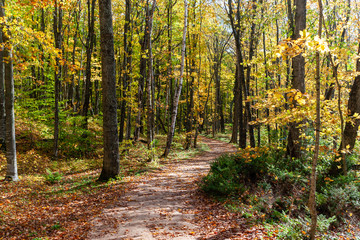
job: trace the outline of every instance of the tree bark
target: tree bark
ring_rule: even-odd
[[[292,59],[292,78],[291,80],[292,88],[297,90],[303,94],[305,91],[305,59],[301,53]],[[300,133],[299,122],[293,122],[289,124],[289,129],[287,150],[287,154],[292,158],[301,158],[301,144]],[[300,31],[303,31],[306,27],[306,0],[295,0],[295,23],[294,32],[292,36],[293,40],[300,38]],[[296,101],[293,102],[294,106],[296,106]]]
[[[201,48],[198,48],[199,60],[199,62],[197,70],[197,81],[198,85],[197,92],[197,97],[200,102],[200,88],[201,70],[202,63],[201,52]],[[193,139],[194,144],[194,148],[197,148],[197,140],[200,129],[200,126],[199,119],[201,116],[201,112],[204,112],[202,111],[201,111],[197,113],[198,115],[196,120],[194,140]],[[203,5],[201,1],[200,3],[199,9],[200,13],[200,32],[202,32],[203,16],[203,12],[202,7]],[[201,109],[204,110],[203,106]],[[199,38],[201,37],[199,36],[198,36]]]
[[[126,7],[125,12],[124,38],[124,53],[122,83],[123,86],[122,89],[123,96],[122,97],[120,111],[120,115],[119,138],[119,142],[122,142],[124,138],[124,128],[125,120],[127,117],[126,128],[126,135],[125,137],[127,140],[130,139],[131,126],[131,107],[130,103],[127,107],[127,95],[130,94],[131,86],[131,77],[130,75],[132,67],[131,68],[132,60],[132,38],[131,13],[132,11],[131,0],[125,0]],[[127,110],[127,115],[126,113]]]
[[[134,133],[134,141],[138,140],[140,136],[140,132],[142,132],[143,125],[142,120],[144,109],[144,94],[145,80],[147,76],[147,56],[146,58],[147,53],[146,52],[148,44],[148,36],[147,29],[148,23],[148,18],[149,17],[145,16],[145,26],[144,35],[140,43],[141,44],[141,48],[140,69],[140,76],[138,79],[138,92],[137,96],[138,100],[138,112],[136,118],[136,123]]]
[[[346,121],[344,131],[341,142],[340,146],[344,146],[346,148],[351,152],[354,148],[356,140],[357,134],[358,129],[360,125],[360,119],[354,117],[354,113],[360,114],[360,77],[359,75],[355,77],[354,82],[351,88],[348,101],[348,118],[350,118],[350,121]],[[360,73],[360,59],[357,59],[356,66],[356,71]],[[358,54],[360,54],[360,41],[359,43]]]
[[[62,70],[61,72],[61,66],[59,57],[56,57],[55,72],[54,76],[55,80],[54,82],[55,86],[54,85],[55,91],[55,108],[54,112],[55,116],[54,125],[54,157],[56,158],[58,157],[59,143],[59,121],[60,123],[59,116],[59,112],[60,90],[61,85],[60,87],[61,82],[60,82]],[[60,52],[62,48],[62,16],[63,14],[61,4],[62,4],[62,0],[60,0],[59,4],[57,0],[55,0],[54,19],[53,27],[55,42],[55,46]]]
[[[84,118],[84,124],[83,126],[86,130],[88,127],[88,113],[90,105],[90,97],[92,93],[91,70],[91,65],[93,49],[94,48],[95,36],[94,28],[95,22],[95,8],[96,0],[91,0],[90,4],[90,0],[87,0],[88,10],[88,31],[85,48],[86,50],[86,59],[85,82],[84,101],[83,105],[82,114]]]
[[[349,21],[351,13],[351,1],[349,0],[347,2],[347,8],[345,21],[343,24],[344,27],[342,32],[340,36],[340,44],[342,45],[344,43],[345,37],[347,30],[347,25]],[[336,83],[332,82],[325,92],[325,100],[329,100],[334,96],[335,88],[335,84]],[[334,25],[330,25],[330,31],[334,28],[336,27],[336,21],[334,21]],[[333,75],[337,74],[338,73],[334,73]],[[328,57],[331,58],[331,56]],[[329,61],[331,61],[330,58]],[[336,69],[337,71],[337,68]]]
[[[316,178],[317,180],[316,171],[317,164],[318,160],[319,152],[320,132],[321,124],[320,94],[321,94],[320,89],[321,85],[320,84],[320,52],[316,50],[316,74],[315,78],[316,82],[316,112],[315,135],[315,146],[313,159],[312,164],[310,182],[309,206],[311,218],[310,239],[313,240],[315,239],[316,228],[317,224],[316,197]],[[322,0],[318,0],[319,12],[320,12],[319,17],[319,24],[318,35],[321,40],[322,32]]]
[[[241,35],[240,28],[241,30],[240,21],[241,18],[240,13],[240,1],[238,0],[236,3],[236,10],[234,14],[232,0],[228,0],[228,6],[229,10],[228,15],[231,25],[235,41],[236,51],[236,63],[237,67],[235,84],[235,88],[234,93],[235,91],[236,100],[234,97],[234,108],[237,109],[238,116],[239,138],[239,148],[246,148],[246,130],[244,118],[244,113],[243,98],[245,82],[245,75],[243,63],[243,59],[241,41]],[[232,127],[236,126],[235,122]],[[234,129],[233,128],[233,132],[238,130]],[[234,113],[235,116],[235,110]]]
[[[233,103],[234,101],[233,108],[233,119],[232,133],[230,143],[238,143],[238,138],[239,120],[239,106],[240,102],[239,98],[240,96],[239,89],[238,72],[238,66],[236,63],[235,80],[234,84],[234,88],[233,92],[234,94]]]
[[[250,95],[250,89],[251,73],[252,65],[251,61],[252,61],[254,55],[255,41],[255,32],[256,24],[253,22],[251,26],[250,34],[249,53],[249,57],[248,59],[250,63],[247,67],[246,84],[245,88],[244,89],[246,104],[246,125],[248,126],[249,132],[250,145],[251,147],[255,147],[255,145],[254,126],[249,124],[252,120],[252,116],[250,102],[248,99]],[[253,13],[252,20],[255,21],[256,5],[256,0],[253,0]]]
[[[262,33],[263,37],[263,53],[264,57],[265,75],[265,79],[266,77],[265,84],[265,89],[266,91],[269,90],[269,73],[267,65],[267,61],[266,46],[265,32]],[[269,146],[271,143],[271,129],[270,124],[267,124],[266,126],[267,130],[268,140]],[[266,117],[268,118],[270,114],[269,108],[266,108]]]
[[[171,119],[171,115],[173,107],[172,105],[173,103],[174,92],[173,88],[174,82],[173,84],[174,78],[173,80],[172,53],[172,14],[173,4],[172,0],[168,0],[167,7],[167,44],[168,49],[167,64],[168,64],[167,69],[167,81],[166,100],[165,98],[166,103],[166,107],[164,116],[166,120],[166,123],[170,123]]]
[[[112,18],[111,0],[99,0],[100,37],[101,47],[102,86],[103,92],[103,129],[104,151],[103,165],[99,180],[105,181],[111,178],[115,178],[119,173],[120,168],[119,157],[119,146],[117,126],[117,109],[116,86],[116,66],[114,52],[114,42]]]
[[[14,89],[12,49],[11,43],[9,37],[11,32],[4,33],[3,31],[2,35],[5,46],[3,52],[3,58],[7,60],[4,64],[5,90],[5,101],[6,123],[6,153],[7,165],[6,180],[15,181],[19,180],[18,176],[16,148],[15,129],[14,101]],[[5,18],[5,11],[4,7],[6,2],[2,0],[0,3],[0,17]]]
[[[147,3],[147,23],[146,30],[148,46],[147,47],[148,68],[147,81],[147,139],[148,149],[153,153],[154,145],[154,104],[153,106],[154,96],[153,92],[154,86],[153,62],[152,49],[152,35],[153,19],[153,15],[156,3],[156,0],[153,0],[151,9],[150,10],[148,0]],[[151,160],[153,160],[153,154],[151,155]]]
[[[182,40],[181,59],[180,74],[177,88],[176,88],[173,105],[173,109],[171,117],[171,123],[167,138],[166,146],[165,151],[163,155],[163,157],[167,157],[170,151],[171,146],[174,135],[175,129],[176,119],[178,110],[178,106],[181,93],[183,80],[184,66],[185,57],[186,45],[186,40],[187,24],[188,11],[187,4],[187,0],[184,0],[184,24]]]
[[[189,56],[188,55],[189,61],[189,73],[190,81],[188,85],[187,86],[189,91],[188,92],[187,102],[186,121],[185,127],[186,129],[186,136],[184,149],[188,150],[191,146],[193,135],[194,109],[194,86],[195,78],[193,74],[194,73],[195,73],[196,68],[195,53],[197,46],[197,34],[195,33],[190,34],[190,30],[189,28],[188,35],[188,42],[190,47],[188,48]],[[195,7],[196,1],[194,1],[193,4],[192,8],[193,14],[191,14],[192,16],[192,20],[195,21],[196,16]]]
[[[225,125],[223,100],[221,88],[221,69],[222,61],[224,54],[226,46],[227,46],[231,36],[227,37],[225,32],[221,32],[219,37],[219,35],[215,33],[215,35],[212,39],[212,45],[208,46],[209,53],[211,57],[212,62],[213,76],[215,83],[215,107],[216,119],[215,117],[216,125],[216,129],[220,129],[221,133],[225,131]],[[213,52],[213,54],[210,53]]]
[[[75,72],[72,74],[71,81],[68,92],[68,104],[70,105],[74,112],[75,112],[75,100],[74,96],[75,88],[75,78],[76,74]],[[76,49],[78,38],[78,22],[79,22],[78,18],[76,18],[77,26],[74,35],[73,41],[74,41],[72,53],[72,64],[75,65],[76,55]]]
[[[6,133],[6,123],[5,104],[5,72],[4,65],[5,67],[3,55],[4,55],[4,49],[5,48],[1,47],[0,52],[0,139],[1,149],[5,149],[6,143],[5,145]],[[0,44],[4,43],[3,38],[3,29],[0,29]],[[4,11],[2,6],[0,6],[0,11]]]

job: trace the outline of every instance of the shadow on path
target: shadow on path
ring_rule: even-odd
[[[207,238],[201,226],[196,218],[201,210],[198,206],[199,202],[196,182],[209,171],[209,163],[222,154],[236,151],[236,148],[229,144],[211,139],[202,137],[201,140],[210,146],[210,150],[190,159],[173,162],[165,165],[162,170],[153,172],[139,180],[136,187],[131,191],[127,192],[116,206],[109,207],[103,211],[102,215],[92,220],[93,227],[88,235],[88,239],[98,240],[103,239],[137,239],[141,240],[160,239],[172,239],[177,240],[184,239],[226,239],[236,232],[229,231]]]

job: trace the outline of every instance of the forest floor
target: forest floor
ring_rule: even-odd
[[[272,239],[263,227],[250,223],[239,214],[230,212],[219,203],[213,202],[198,190],[198,184],[202,177],[206,175],[209,169],[209,163],[222,154],[237,151],[234,146],[217,140],[201,137],[201,141],[209,146],[210,150],[189,159],[181,160],[171,160],[171,162],[164,163],[162,167],[136,179],[132,190],[126,192],[117,202],[103,210],[102,214],[92,220],[92,228],[88,235],[88,239],[139,239],[143,240],[154,239],[206,239],[210,240],[221,239]]]

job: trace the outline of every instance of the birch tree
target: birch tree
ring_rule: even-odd
[[[4,73],[5,81],[5,101],[6,123],[6,148],[7,170],[5,179],[13,181],[18,181],[17,160],[16,150],[15,127],[14,102],[14,90],[13,67],[13,61],[12,48],[10,40],[10,32],[3,30],[3,40],[5,44],[3,51],[3,55],[4,61],[5,69]],[[0,17],[5,18],[5,11],[4,7],[5,5],[5,1],[0,1]]]
[[[178,84],[176,88],[176,89],[173,102],[173,107],[171,117],[170,129],[168,133],[165,151],[164,152],[163,157],[167,157],[170,151],[171,146],[174,135],[175,130],[176,118],[177,117],[179,101],[181,93],[183,81],[184,67],[185,58],[186,44],[186,38],[187,26],[188,22],[187,21],[188,15],[187,0],[184,0],[184,24],[182,40],[181,57],[180,74]]]

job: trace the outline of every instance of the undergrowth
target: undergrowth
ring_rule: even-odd
[[[120,173],[119,177],[108,182],[97,182],[103,160],[102,135],[102,122],[89,117],[89,126],[87,130],[81,128],[82,117],[68,115],[67,119],[63,116],[61,124],[60,147],[59,158],[52,158],[53,152],[52,127],[49,119],[38,117],[36,121],[30,121],[29,114],[32,118],[33,113],[19,111],[16,121],[17,157],[20,182],[8,182],[0,178],[0,239],[51,239],[55,238],[68,239],[84,239],[90,226],[89,219],[99,214],[102,209],[120,198],[130,185],[125,183],[130,182],[139,175],[143,175],[160,167],[165,162],[184,159],[188,158],[206,149],[206,145],[202,144],[196,149],[183,150],[184,136],[175,136],[170,156],[166,159],[159,159],[166,142],[166,135],[157,135],[154,152],[148,150],[143,135],[139,142],[126,141],[120,144]],[[0,175],[5,176],[6,168],[6,160],[4,152],[0,151]],[[153,152],[156,156],[153,162],[148,162],[149,156]]]
[[[268,230],[279,239],[306,239],[310,221],[307,205],[309,188],[308,181],[310,174],[310,163],[311,157],[296,160],[287,158],[283,149],[253,148],[248,147],[234,154],[223,155],[215,160],[211,165],[209,174],[205,176],[200,184],[202,190],[216,199],[223,202],[225,207],[230,211],[239,212],[245,218],[253,222],[259,222],[272,227],[268,229],[276,229],[276,231]],[[360,184],[356,172],[350,171],[347,176],[330,177],[328,173],[331,159],[324,154],[321,159],[323,165],[318,168],[317,198],[318,224],[318,231],[319,237],[330,231],[336,231],[351,235],[356,229],[360,215]],[[331,234],[322,239],[331,239]]]

